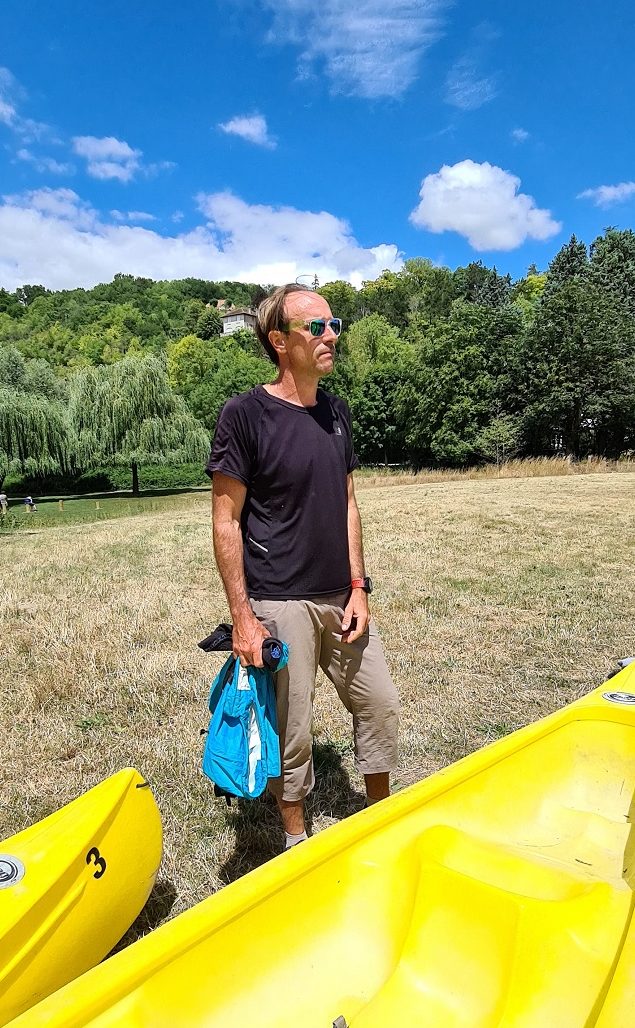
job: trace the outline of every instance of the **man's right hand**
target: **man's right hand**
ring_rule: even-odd
[[[263,642],[270,637],[270,633],[252,613],[251,615],[234,621],[232,638],[233,646],[233,655],[238,658],[243,667],[251,666],[259,668],[263,667],[262,650]]]

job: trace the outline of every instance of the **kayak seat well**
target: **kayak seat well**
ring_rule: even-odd
[[[456,828],[439,824],[423,832],[417,844],[421,870],[409,928],[394,972],[365,1007],[351,1021],[351,1028],[387,1025],[397,1009],[407,1013],[411,1024],[473,1028],[498,1024],[579,1026],[585,1023],[590,1009],[600,1006],[630,918],[632,893],[623,881],[607,882],[589,875],[588,868],[564,864],[520,846],[507,846],[480,839]]]

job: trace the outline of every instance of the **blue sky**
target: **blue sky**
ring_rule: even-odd
[[[433,0],[186,0],[179,3],[112,0],[101,7],[78,0],[4,0],[0,49],[0,284],[11,289],[27,281],[64,289],[109,280],[118,270],[158,278],[197,277],[278,283],[316,272],[321,282],[344,277],[357,284],[418,255],[453,268],[477,258],[519,278],[533,261],[542,269],[573,232],[588,243],[608,225],[635,226],[635,134],[633,130],[635,15],[632,0],[535,0],[531,5]]]

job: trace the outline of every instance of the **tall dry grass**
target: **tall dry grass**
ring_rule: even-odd
[[[28,531],[0,539],[0,637],[2,644],[0,839],[38,819],[125,764],[135,764],[152,782],[165,822],[165,856],[156,892],[130,938],[200,899],[279,850],[282,839],[275,809],[266,799],[226,809],[199,772],[208,685],[221,660],[203,654],[195,643],[228,614],[212,556],[207,496],[194,493],[159,513],[96,523]],[[634,473],[451,480],[363,484],[360,493],[368,568],[377,584],[372,603],[403,704],[400,761],[393,785],[399,789],[474,749],[570,701],[602,681],[618,657],[635,652]],[[324,681],[317,691],[315,726],[318,785],[308,805],[312,829],[317,832],[362,804],[361,782],[353,767],[348,716]]]
[[[577,462],[570,457],[551,457],[525,458],[506,461],[500,464],[489,464],[467,468],[453,469],[423,469],[417,472],[411,472],[388,466],[384,468],[364,469],[359,477],[362,484],[376,485],[405,484],[492,479],[555,477],[597,474],[626,473],[635,473],[635,460],[628,457],[618,460],[611,460],[601,457],[592,456]]]

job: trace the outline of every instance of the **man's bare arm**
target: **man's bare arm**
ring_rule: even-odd
[[[363,578],[365,574],[362,535],[361,519],[354,492],[353,475],[349,473],[347,482],[348,494],[348,527],[349,557],[352,579]],[[366,630],[369,620],[368,594],[362,589],[353,589],[345,610],[342,625],[342,639],[347,642],[352,642],[361,637]]]
[[[233,652],[244,666],[262,667],[262,642],[270,635],[254,615],[249,602],[244,571],[244,558],[240,519],[246,495],[246,485],[235,479],[215,472],[213,476],[212,497],[214,553],[229,605],[233,624]]]

